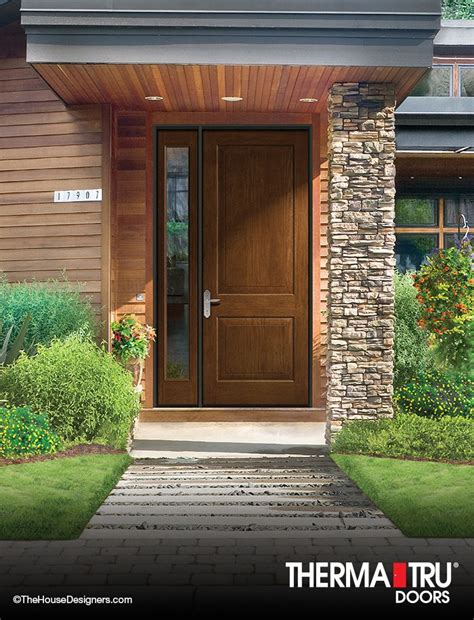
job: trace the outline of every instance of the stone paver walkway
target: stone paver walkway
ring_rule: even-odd
[[[83,537],[122,537],[126,535],[145,537],[196,536],[241,536],[248,539],[252,536],[265,537],[345,534],[358,530],[372,535],[400,533],[383,514],[330,459],[326,450],[321,449],[312,457],[223,459],[219,458],[186,460],[139,460],[129,467],[118,484],[90,522]]]
[[[200,600],[203,608],[216,601],[216,588],[227,592],[223,599],[224,609],[228,597],[238,596],[239,588],[259,588],[258,600],[273,600],[278,590],[288,594],[288,561],[384,562],[389,568],[394,561],[456,561],[455,586],[465,599],[474,577],[474,539],[413,539],[405,537],[336,466],[322,449],[320,456],[283,458],[179,461],[135,461],[94,517],[80,539],[71,541],[0,542],[0,590],[7,598],[13,592],[50,592],[52,587],[63,593],[131,594],[160,600],[163,607],[169,599],[170,608],[194,609]],[[333,592],[326,592],[332,606],[335,596]],[[335,602],[345,593],[339,592]]]

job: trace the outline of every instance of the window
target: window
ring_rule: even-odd
[[[426,261],[426,257],[436,249],[454,246],[460,231],[461,238],[465,232],[462,228],[462,214],[466,219],[468,224],[474,230],[474,195],[457,195],[459,196],[415,197],[406,197],[402,196],[396,199],[396,212],[395,217],[396,235],[395,252],[397,269],[403,272],[416,270]]]
[[[437,201],[433,199],[421,198],[401,198],[397,200],[396,217],[395,225],[400,227],[409,226],[436,226],[438,221],[438,214]]]
[[[166,375],[167,379],[180,379],[189,377],[189,228],[189,147],[171,147],[165,146],[166,166],[166,185],[167,197],[166,206],[167,270],[167,319],[166,348],[167,358]]]
[[[474,66],[459,66],[459,76],[460,92],[460,96],[465,97],[474,97]]]
[[[445,198],[444,223],[446,227],[457,227],[464,222],[462,215],[473,228],[474,226],[474,195],[472,196],[461,196],[453,198]]]
[[[437,248],[437,236],[433,234],[426,234],[400,233],[396,235],[395,251],[396,265],[398,270],[403,272],[417,270],[423,263],[428,255]]]
[[[435,65],[422,79],[415,87],[410,94],[410,96],[429,96],[433,97],[438,96],[444,96],[449,97],[452,93],[452,85],[453,67],[450,65]]]

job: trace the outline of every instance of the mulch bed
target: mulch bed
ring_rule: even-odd
[[[0,458],[0,466],[12,465],[42,461],[52,460],[60,458],[67,458],[81,456],[103,454],[124,454],[125,451],[112,448],[108,446],[91,444],[82,444],[51,454],[31,456],[30,457],[16,458],[9,459],[5,458]]]

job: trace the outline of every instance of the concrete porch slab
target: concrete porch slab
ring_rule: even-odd
[[[325,423],[320,422],[314,423],[303,422],[297,423],[246,422],[242,423],[213,422],[171,423],[167,422],[153,423],[139,422],[136,428],[130,454],[136,458],[194,458],[223,457],[230,458],[250,456],[314,456],[325,444]]]

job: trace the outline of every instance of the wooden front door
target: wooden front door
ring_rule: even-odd
[[[309,236],[308,171],[308,134],[304,131],[207,131],[203,138],[203,230],[202,245],[203,267],[202,288],[214,301],[203,313],[203,406],[283,406],[308,404],[308,361],[309,349],[308,326],[309,282],[308,240]]]

